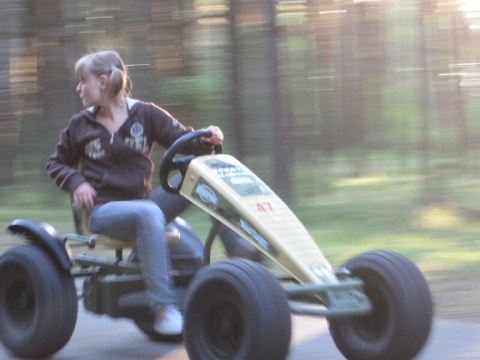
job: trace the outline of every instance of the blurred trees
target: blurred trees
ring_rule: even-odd
[[[126,61],[134,84],[133,97],[160,104],[185,123],[198,127],[215,123],[221,125],[229,139],[226,148],[248,164],[288,201],[291,192],[290,175],[298,164],[327,167],[339,158],[347,159],[347,175],[361,176],[379,165],[373,160],[378,153],[387,152],[402,164],[402,171],[420,172],[426,178],[442,176],[441,169],[452,167],[458,171],[477,166],[480,129],[477,121],[480,80],[479,44],[480,26],[478,2],[449,0],[138,0],[4,0],[0,5],[0,166],[0,184],[45,179],[43,167],[69,117],[81,108],[76,95],[72,69],[74,62],[85,53],[106,48],[118,50]],[[438,187],[424,187],[426,193],[439,191]]]

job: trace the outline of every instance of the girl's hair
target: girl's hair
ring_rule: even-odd
[[[77,61],[75,66],[74,73],[76,78],[79,79],[86,73],[90,73],[98,77],[105,74],[109,79],[109,90],[112,97],[116,97],[119,93],[124,92],[126,96],[130,95],[132,88],[132,83],[128,75],[127,68],[119,55],[116,51],[106,50],[108,51],[101,51],[89,54],[84,56]]]

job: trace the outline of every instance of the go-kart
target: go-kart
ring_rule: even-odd
[[[291,313],[327,317],[332,338],[342,354],[348,359],[393,360],[412,359],[423,347],[429,335],[432,322],[432,300],[426,281],[415,264],[402,255],[389,251],[377,250],[357,255],[334,271],[306,229],[282,200],[262,181],[234,157],[219,153],[202,156],[176,156],[186,143],[197,137],[209,136],[208,132],[202,130],[189,133],[180,138],[167,150],[160,167],[160,183],[170,192],[179,193],[215,219],[206,240],[202,243],[189,225],[178,219],[170,226],[171,275],[180,298],[184,319],[183,341],[190,359],[243,359],[248,360],[285,359],[288,355],[291,338]],[[69,340],[75,327],[78,305],[75,278],[84,277],[81,294],[85,308],[92,313],[132,319],[138,328],[154,340],[168,341],[173,339],[156,333],[153,328],[153,317],[146,302],[145,287],[134,249],[124,261],[123,248],[135,246],[135,241],[124,241],[86,232],[84,215],[75,214],[76,234],[59,235],[50,225],[18,218],[8,226],[9,232],[26,240],[26,244],[10,248],[0,256],[0,339],[4,346],[16,356],[28,358],[46,357],[60,350]],[[258,250],[267,261],[259,262],[238,258],[211,261],[212,244],[218,232],[219,224],[224,224]],[[73,256],[69,247],[79,243],[92,248],[97,244],[105,244],[115,249],[115,260],[110,260],[81,253]],[[181,182],[172,186],[170,179],[171,172],[180,172]],[[276,275],[263,264],[274,264],[283,275]]]

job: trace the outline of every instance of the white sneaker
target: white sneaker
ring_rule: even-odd
[[[183,317],[179,310],[174,306],[170,305],[157,312],[156,317],[155,315],[154,330],[161,335],[179,335],[182,333],[183,325]]]

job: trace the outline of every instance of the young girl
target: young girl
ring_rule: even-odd
[[[89,211],[89,227],[92,232],[124,239],[136,239],[138,254],[146,284],[152,311],[155,315],[154,330],[163,335],[176,335],[182,333],[183,321],[168,275],[168,263],[164,238],[166,219],[171,220],[185,207],[177,197],[160,192],[149,198],[152,192],[151,180],[153,165],[151,158],[152,147],[155,142],[167,148],[179,137],[192,129],[183,126],[164,110],[153,104],[130,99],[131,83],[124,63],[116,51],[103,51],[87,55],[78,60],[75,67],[75,75],[79,82],[77,90],[86,109],[71,118],[68,127],[63,130],[54,154],[49,157],[46,168],[49,175],[61,189],[71,193],[75,204]],[[216,126],[209,126],[212,137],[197,139],[184,152],[197,155],[212,153],[214,145],[223,143],[223,132]],[[75,168],[80,159],[84,159],[84,170],[81,174]]]

